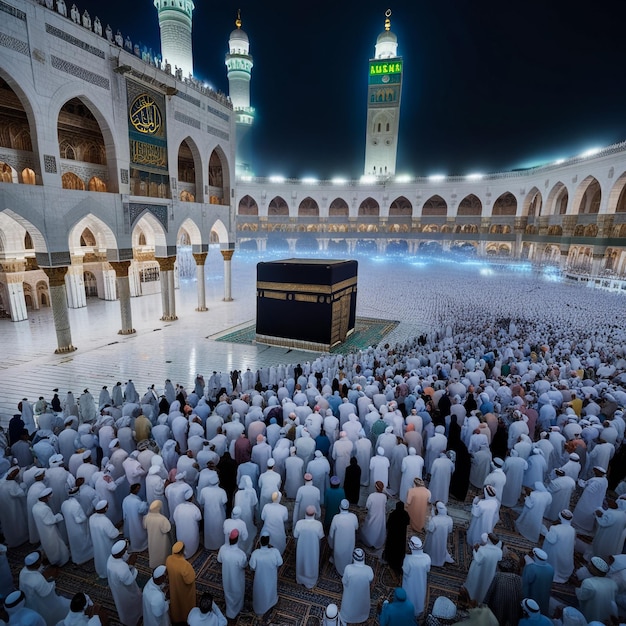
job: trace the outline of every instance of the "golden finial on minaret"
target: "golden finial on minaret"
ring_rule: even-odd
[[[390,19],[391,13],[392,15],[391,9],[387,9],[385,13],[385,18],[386,16],[385,23],[385,31],[390,31]]]
[[[239,10],[238,8],[237,17],[237,18],[235,22],[237,29],[240,29],[242,25],[240,8]]]

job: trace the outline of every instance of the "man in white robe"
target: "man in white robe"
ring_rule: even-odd
[[[140,483],[134,483],[130,489],[130,494],[124,498],[122,505],[124,524],[124,533],[129,542],[129,552],[142,552],[148,548],[148,539],[147,532],[143,525],[143,518],[148,512],[149,508],[147,503],[138,496],[142,488]]]
[[[496,572],[498,562],[503,558],[501,543],[498,538],[492,532],[487,536],[483,536],[483,545],[475,546],[473,552],[473,557],[464,586],[468,594],[469,598],[480,604],[482,603]]]
[[[270,538],[268,533],[262,533],[260,539],[260,547],[252,552],[249,562],[251,570],[254,571],[253,594],[253,610],[257,616],[262,616],[278,603],[278,594],[277,590],[278,580],[278,569],[283,563],[282,557],[277,549],[269,545]]]
[[[534,490],[525,498],[524,506],[520,515],[515,522],[515,528],[520,534],[533,543],[537,543],[539,538],[542,525],[542,521],[546,510],[551,502],[552,497],[542,482],[537,481],[534,486]]]
[[[467,541],[468,545],[473,546],[479,543],[483,534],[491,533],[499,517],[499,503],[495,495],[495,489],[488,485],[484,490],[484,498],[475,497],[472,504],[471,513],[472,517],[467,532]]]
[[[68,499],[63,502],[61,506],[61,513],[64,519],[67,531],[72,562],[77,565],[83,564],[93,558],[94,552],[89,527],[89,520],[80,503],[78,498],[80,491],[78,486],[70,490]]]
[[[450,457],[455,454],[451,450],[448,454],[441,452],[438,458],[434,459],[431,468],[431,476],[428,487],[431,493],[431,501],[434,502],[440,501],[447,505],[448,500],[450,483],[451,477],[454,471],[454,464]]]
[[[245,588],[245,569],[247,562],[246,554],[238,547],[238,532],[236,529],[231,532],[228,545],[223,545],[218,552],[217,561],[222,564],[222,582],[226,607],[226,617],[230,619],[235,619],[243,607]]]
[[[45,482],[45,471],[42,467],[36,470],[34,475],[35,481],[28,489],[26,499],[28,522],[29,541],[31,544],[35,544],[39,543],[39,536],[32,513],[32,508],[39,499],[41,492],[45,490],[48,486]]]
[[[318,519],[321,514],[321,506],[320,502],[321,496],[319,489],[313,485],[313,476],[307,472],[304,476],[304,485],[299,488],[297,492],[293,511],[292,526],[295,526],[298,520],[304,519],[306,510],[309,506],[313,506],[315,510],[315,515]]]
[[[388,486],[389,480],[389,473],[390,461],[385,455],[384,448],[378,447],[375,456],[371,458],[369,465],[369,477],[370,479],[369,488],[370,493],[374,493],[376,482],[381,482],[385,488]]]
[[[272,501],[272,494],[280,489],[282,481],[280,474],[275,471],[275,460],[271,457],[267,462],[267,470],[260,475],[258,480],[259,494],[259,512],[262,513],[264,506]]]
[[[606,560],[613,555],[622,553],[624,545],[626,522],[626,496],[622,495],[616,500],[617,509],[611,508],[606,509],[601,508],[596,511],[596,522],[597,526],[591,548],[591,552],[593,556],[598,556]]]
[[[353,442],[348,437],[344,430],[339,433],[339,439],[335,441],[332,447],[331,456],[334,461],[334,475],[338,476],[340,480],[340,484],[343,484],[345,476],[345,471],[350,462],[350,460],[354,446]]]
[[[223,543],[223,528],[226,517],[226,505],[228,498],[225,490],[219,486],[219,479],[217,475],[211,475],[209,479],[209,485],[203,488],[199,494],[198,503],[203,508],[204,528],[204,534],[203,539],[204,547],[209,550],[218,550]]]
[[[25,607],[35,611],[45,618],[47,626],[56,626],[57,622],[63,619],[69,610],[70,600],[56,593],[55,582],[47,580],[42,571],[43,556],[38,552],[34,552],[27,555],[24,560],[25,564],[19,574],[19,587],[26,597]]]
[[[191,558],[198,549],[200,542],[199,522],[203,519],[200,509],[193,501],[193,489],[187,485],[184,494],[184,501],[177,505],[173,517],[176,534],[176,539],[184,544],[184,555],[185,559]]]
[[[447,513],[447,508],[443,502],[437,502],[434,508],[434,513],[429,519],[426,526],[426,536],[424,552],[431,557],[431,564],[438,567],[442,566],[446,563],[455,563],[448,551],[447,546],[448,537],[453,528],[453,520]]]
[[[227,626],[227,620],[220,609],[214,601],[212,596],[209,592],[205,592],[202,596],[197,607],[194,607],[190,612],[187,619],[188,626]]]
[[[608,564],[599,557],[592,557],[588,567],[591,577],[585,579],[576,590],[580,610],[589,622],[593,621],[605,623],[613,616],[617,616],[617,607],[615,602],[618,586],[612,578],[606,577],[609,570]]]
[[[505,461],[502,469],[506,477],[505,487],[502,495],[501,506],[512,507],[516,506],[519,500],[521,492],[523,479],[524,474],[528,466],[527,461],[521,457],[516,449],[512,449]]]
[[[320,450],[315,450],[314,459],[309,462],[306,468],[307,473],[311,474],[313,481],[313,485],[317,487],[321,494],[326,492],[330,485],[330,463]]]
[[[559,583],[567,583],[574,570],[574,548],[576,540],[576,532],[571,523],[572,517],[572,513],[567,509],[563,509],[559,515],[560,523],[553,524],[548,531],[544,526],[542,532],[545,536],[542,548],[547,555],[547,560],[554,569],[554,582]]]
[[[296,455],[296,450],[295,446],[290,446],[290,455],[284,462],[285,479],[284,486],[285,496],[290,499],[295,499],[298,490],[304,483],[304,462],[302,458]]]
[[[107,562],[113,546],[120,537],[120,533],[110,520],[106,514],[108,504],[106,500],[101,500],[96,504],[95,511],[89,519],[89,528],[94,550],[94,565],[97,573],[100,578],[107,578]]]
[[[4,606],[9,619],[8,624],[11,626],[47,626],[45,620],[40,614],[25,606],[25,594],[20,590],[16,590],[8,595],[4,602]]]
[[[315,519],[316,511],[314,506],[310,505],[305,510],[306,518],[298,521],[295,525],[293,531],[293,535],[297,542],[296,549],[296,579],[297,583],[302,584],[309,589],[315,587],[319,574],[320,542],[324,535],[323,525],[320,521]]]
[[[372,568],[365,564],[365,555],[363,549],[355,548],[353,555],[353,562],[346,566],[342,577],[343,591],[340,612],[340,619],[346,623],[360,623],[365,621],[369,618],[371,601],[370,585],[374,577]]]
[[[384,490],[384,485],[380,480],[375,483],[376,491],[368,496],[366,503],[367,514],[360,531],[360,538],[367,547],[372,547],[378,550],[384,546],[386,537],[386,514],[387,496]]]
[[[569,509],[571,498],[575,488],[575,481],[560,468],[554,470],[554,477],[550,479],[546,487],[552,498],[551,502],[544,514],[545,518],[551,521],[555,521],[558,517],[561,511],[565,509]]]
[[[138,572],[134,565],[135,555],[133,554],[125,561],[126,547],[126,542],[122,540],[114,544],[107,562],[107,572],[108,582],[121,623],[125,626],[136,626],[143,613],[143,600],[141,591],[138,586],[136,580]]]
[[[572,522],[579,532],[586,535],[591,535],[594,529],[595,515],[595,511],[601,507],[608,487],[608,481],[606,477],[606,469],[599,467],[593,467],[594,476],[586,481],[578,480],[579,486],[583,487],[583,491],[579,499],[573,512],[573,518]]]
[[[26,489],[19,483],[20,467],[12,467],[7,473],[4,479],[0,480],[0,502],[2,502],[2,506],[0,506],[0,522],[5,539],[6,545],[10,548],[16,547],[27,541],[29,537],[26,508]]]
[[[264,506],[261,515],[261,519],[264,523],[262,530],[269,532],[271,545],[278,549],[281,555],[282,555],[286,547],[286,537],[285,524],[288,520],[288,509],[280,503],[281,495],[279,491],[272,494],[272,501]]]
[[[427,474],[431,474],[431,467],[434,460],[439,457],[440,453],[445,451],[447,446],[447,438],[445,435],[445,426],[440,425],[435,428],[435,434],[429,438],[426,445],[425,466],[425,470]]]
[[[167,571],[165,565],[160,565],[153,570],[152,576],[145,585],[142,592],[143,618],[143,626],[170,626],[169,605],[170,603],[166,596],[165,591],[167,584]]]
[[[63,539],[58,527],[63,520],[63,515],[60,513],[54,514],[51,509],[48,503],[52,495],[52,488],[46,488],[41,494],[38,501],[33,507],[33,517],[40,537],[41,545],[50,563],[54,565],[63,566],[69,559],[70,555],[69,550]]]
[[[411,553],[405,556],[402,569],[403,571],[402,588],[407,592],[407,598],[414,605],[416,619],[424,610],[427,585],[427,576],[431,566],[431,559],[429,555],[424,553],[422,542],[417,536],[412,536],[409,542]]]
[[[503,494],[507,478],[503,470],[504,461],[497,457],[493,459],[491,466],[491,471],[484,480],[483,487],[489,485],[493,486],[496,492],[496,497],[500,503],[502,502]],[[432,486],[431,491],[432,493]]]
[[[424,459],[418,455],[416,449],[413,447],[409,447],[408,454],[402,461],[401,470],[401,480],[399,498],[402,502],[406,503],[408,491],[413,487],[415,478],[422,478]]]
[[[355,547],[356,539],[356,535],[359,525],[357,515],[349,511],[349,503],[347,499],[343,499],[340,504],[340,512],[333,517],[330,528],[328,538],[329,547],[333,550],[333,561],[335,568],[340,576],[342,577],[346,566],[352,562],[352,555]]]

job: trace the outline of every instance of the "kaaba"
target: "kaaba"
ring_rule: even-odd
[[[278,261],[257,263],[257,297],[256,342],[307,350],[326,351],[344,341],[354,331],[356,318],[357,274],[358,262],[353,260],[309,259],[292,258]]]

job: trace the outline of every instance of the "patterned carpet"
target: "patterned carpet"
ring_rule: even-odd
[[[329,559],[331,553],[325,538],[322,542],[320,574],[317,586],[311,591],[295,582],[295,541],[290,537],[283,557],[284,563],[279,572],[279,602],[262,620],[252,612],[252,571],[246,570],[246,593],[244,609],[236,620],[230,620],[228,624],[240,626],[266,625],[305,626],[319,626],[326,606],[332,602],[340,606],[342,589],[341,581]],[[451,498],[448,509],[455,522],[453,532],[450,537],[449,550],[456,563],[430,569],[426,603],[430,610],[436,597],[444,595],[457,602],[460,587],[464,581],[471,561],[471,551],[466,544],[465,533],[470,515],[471,503],[476,492],[471,489],[465,502],[461,504]],[[57,591],[70,597],[79,590],[88,593],[95,603],[106,609],[111,617],[111,625],[117,625],[116,612],[106,581],[98,579],[91,561],[78,567],[70,563],[62,568],[57,584]],[[191,560],[197,575],[197,592],[211,591],[220,606],[224,607],[221,579],[221,566],[217,561],[217,551],[207,551],[201,548]],[[401,582],[377,555],[366,549],[366,561],[374,571],[374,580],[371,587],[371,612],[367,625],[377,624],[376,608],[380,600],[390,598],[394,588]],[[517,515],[509,509],[502,509],[500,522],[495,529],[505,547],[522,557],[534,546],[514,531],[514,521]],[[25,556],[33,547],[26,544],[7,553],[16,581]],[[553,596],[564,603],[576,605],[573,586],[553,584]],[[148,565],[147,553],[140,553],[136,563],[139,587],[143,587],[151,575]],[[364,509],[353,507],[361,520],[365,514]],[[388,500],[388,510],[395,508],[395,499]],[[285,501],[291,513],[294,501]]]
[[[373,345],[377,345],[381,340],[398,326],[399,321],[383,320],[370,318],[356,317],[355,330],[346,341],[330,350],[331,353],[336,353],[341,354],[361,350]],[[255,341],[256,333],[256,325],[253,323],[249,325],[232,332],[217,337],[215,341],[246,344],[251,344]]]

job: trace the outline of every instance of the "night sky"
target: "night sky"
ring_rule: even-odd
[[[384,11],[390,6],[392,30],[398,37],[398,54],[405,59],[397,172],[415,175],[484,173],[528,167],[578,154],[587,149],[626,140],[626,37],[623,32],[626,4],[623,0],[528,0],[520,3],[497,0],[399,0],[382,2],[346,0],[303,2],[244,0],[195,0],[193,36],[195,76],[228,93],[224,58],[238,7],[242,11],[243,28],[250,38],[253,60],[251,102],[257,113],[253,135],[257,175],[314,176],[325,179],[334,176],[358,177],[363,173],[368,59],[374,56],[375,39],[384,28]],[[78,0],[78,5],[125,35],[157,52],[160,48],[157,12],[151,0]]]

